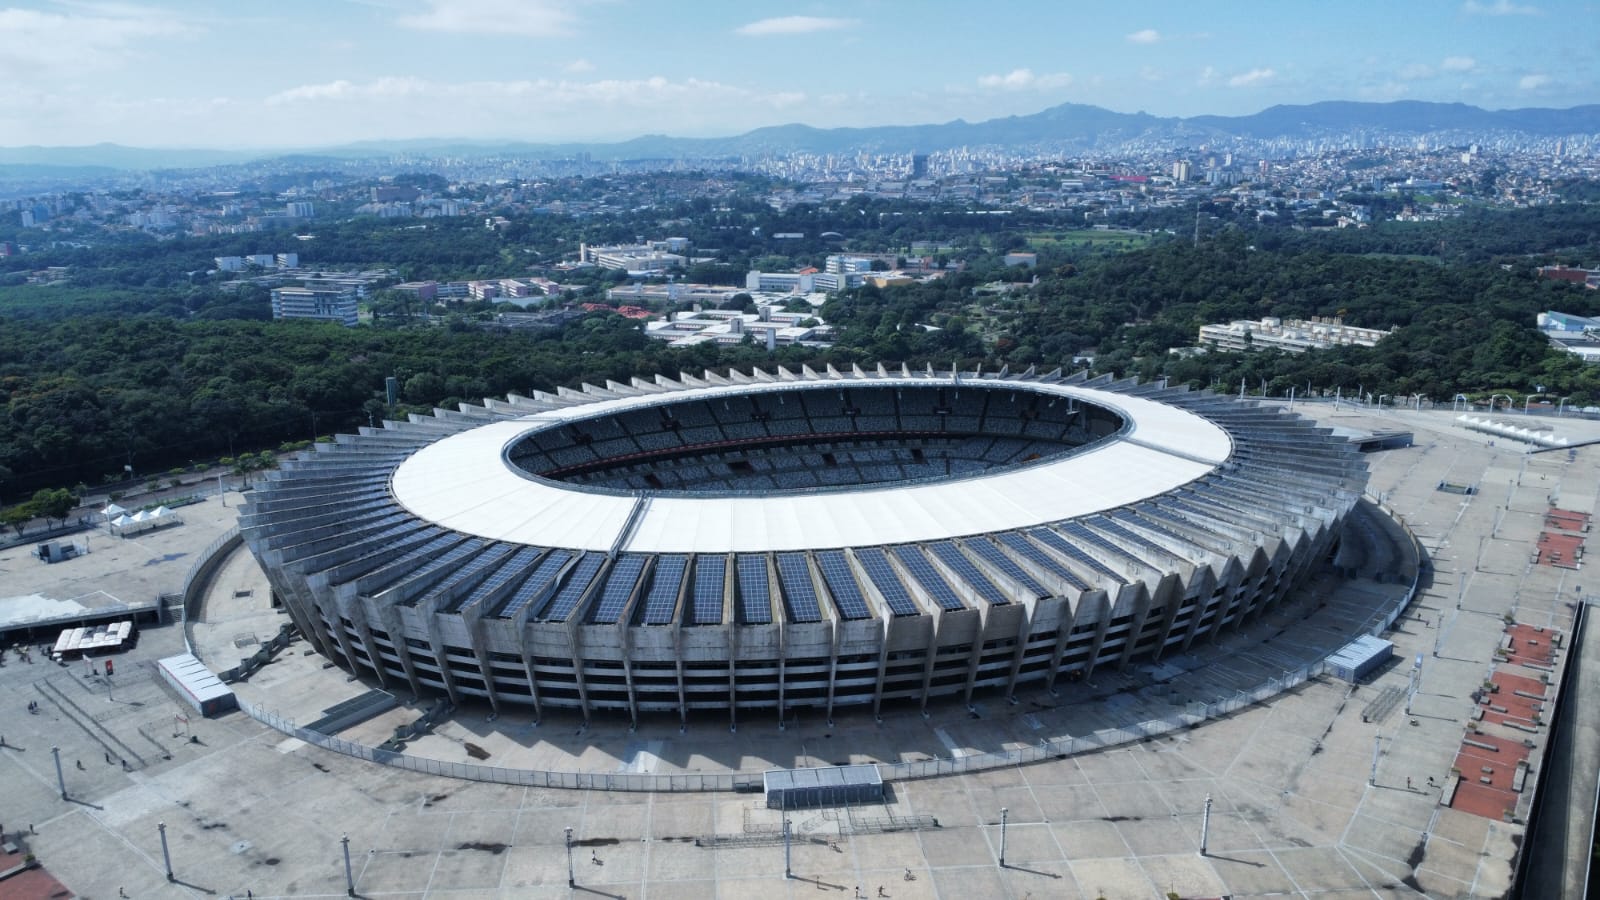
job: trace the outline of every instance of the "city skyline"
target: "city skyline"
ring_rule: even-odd
[[[1402,22],[1388,3],[1354,2],[1322,8],[1251,3],[1216,9],[1164,3],[1121,4],[1113,8],[1044,3],[1012,4],[999,12],[959,3],[820,2],[746,5],[712,0],[683,8],[614,0],[354,0],[322,5],[295,0],[235,13],[194,0],[145,3],[39,0],[0,7],[0,69],[11,87],[0,100],[0,142],[8,146],[116,143],[133,146],[274,149],[427,138],[553,143],[618,141],[649,134],[695,137],[729,136],[765,126],[800,123],[822,128],[983,120],[1032,113],[1067,101],[1161,116],[1243,115],[1275,105],[1335,100],[1460,102],[1492,109],[1571,106],[1600,101],[1600,59],[1579,41],[1566,45],[1550,36],[1600,16],[1600,5],[1586,0],[1429,0],[1413,4]]]

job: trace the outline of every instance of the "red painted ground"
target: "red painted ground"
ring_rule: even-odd
[[[1559,633],[1549,629],[1543,629],[1516,623],[1508,628],[1507,632],[1511,637],[1510,655],[1506,661],[1518,664],[1530,664],[1542,667],[1552,666],[1554,653],[1553,636]],[[1518,685],[1517,689],[1544,694],[1547,687],[1535,679],[1509,675],[1533,686]]]
[[[24,871],[0,882],[0,900],[66,900],[77,896],[58,881],[42,866]]]
[[[1461,779],[1450,805],[1455,809],[1492,819],[1501,819],[1508,811],[1514,811],[1519,794],[1510,790],[1517,763],[1527,758],[1531,750],[1517,741],[1486,734],[1468,734],[1466,738],[1478,743],[1494,746],[1498,750],[1490,750],[1463,743],[1454,765],[1461,771]]]
[[[1576,532],[1586,531],[1590,521],[1590,514],[1558,508],[1550,508],[1545,517],[1545,526]]]
[[[1585,542],[1581,536],[1560,532],[1544,531],[1537,537],[1536,562],[1541,565],[1576,569],[1582,557],[1581,550]]]

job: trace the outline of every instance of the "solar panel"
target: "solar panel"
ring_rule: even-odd
[[[1158,555],[1172,555],[1171,551],[1136,533],[1111,519],[1101,516],[1093,520],[1096,526],[1121,540]]]
[[[648,625],[670,624],[687,567],[688,557],[683,555],[666,555],[658,558],[653,573],[651,587],[646,595],[643,622]]]
[[[691,608],[691,624],[720,624],[722,620],[726,572],[726,557],[719,555],[705,555],[695,557],[693,593]]]
[[[1004,545],[1018,555],[1051,573],[1081,591],[1090,589],[1087,583],[1069,569],[1062,565],[1020,534],[1006,533],[996,536]]]
[[[909,545],[894,548],[894,553],[914,578],[942,609],[949,611],[963,609],[964,605],[951,587],[927,559],[919,548]]]
[[[741,621],[751,624],[771,624],[770,588],[766,558],[762,555],[742,555],[737,557],[736,568]]]
[[[850,569],[843,551],[831,550],[816,553],[816,560],[841,617],[848,620],[858,620],[872,618],[871,613]]]
[[[430,540],[421,547],[405,552],[397,559],[392,558],[385,564],[358,580],[358,590],[373,596],[379,594],[416,573],[419,557],[428,557],[445,552],[462,541],[460,534],[453,532],[446,532]]]
[[[565,564],[573,558],[573,554],[567,551],[558,549],[551,551],[540,563],[538,568],[524,580],[521,586],[501,608],[494,613],[495,617],[505,619],[514,618],[519,612],[536,598],[545,594],[553,584],[558,573]]]
[[[605,561],[605,556],[597,553],[591,553],[584,556],[568,575],[565,582],[540,617],[542,621],[562,622],[568,618],[583,596]]]
[[[1040,585],[1019,566],[1002,552],[998,546],[986,540],[978,539],[964,542],[964,546],[971,550],[979,557],[1028,590],[1033,592],[1038,596],[1047,596],[1051,593]]]
[[[629,554],[619,557],[611,569],[591,617],[592,622],[608,624],[617,622],[636,587],[649,556],[641,554]]]
[[[1120,583],[1126,583],[1125,579],[1080,548],[1049,529],[1033,529],[1029,534],[1072,559],[1097,574]]]
[[[1059,526],[1059,530],[1092,546],[1115,558],[1122,558],[1140,561],[1134,556],[1128,550],[1113,543],[1080,522],[1067,522]]]
[[[485,543],[479,546],[481,552],[477,552],[451,573],[413,600],[408,603],[426,609],[434,600],[459,585],[475,584],[507,555],[507,547]]]
[[[1109,513],[1112,517],[1121,522],[1137,525],[1162,535],[1171,541],[1179,548],[1192,546],[1193,542],[1164,526],[1158,521],[1142,513],[1136,517],[1131,511],[1119,510]]]
[[[515,576],[526,571],[543,550],[536,547],[524,547],[509,555],[501,557],[502,563],[490,574],[470,591],[465,593],[444,610],[447,612],[458,613],[483,601],[503,587]]]
[[[803,553],[784,553],[776,555],[778,573],[784,601],[793,622],[816,622],[822,619],[818,600]]]
[[[877,547],[858,551],[856,555],[867,575],[883,597],[893,613],[898,616],[918,615],[920,611],[890,564],[884,551]]]
[[[970,585],[978,596],[992,605],[1003,605],[1010,602],[1009,598],[985,575],[951,542],[945,541],[929,545],[927,549]]]

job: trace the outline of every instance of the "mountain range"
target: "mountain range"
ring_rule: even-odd
[[[1398,141],[1411,136],[1444,135],[1457,143],[1497,133],[1544,137],[1600,133],[1600,103],[1563,109],[1535,108],[1488,110],[1466,104],[1401,101],[1382,103],[1330,101],[1304,105],[1280,105],[1246,116],[1157,117],[1144,113],[1121,113],[1090,105],[1066,103],[1036,113],[970,123],[960,119],[940,124],[823,129],[800,124],[764,127],[731,137],[693,139],[650,134],[619,143],[549,144],[438,139],[364,142],[295,152],[141,148],[109,144],[75,147],[0,147],[0,166],[13,171],[25,166],[34,174],[63,169],[152,170],[250,163],[293,155],[353,159],[399,155],[434,156],[569,158],[587,152],[596,161],[619,159],[705,159],[803,153],[830,154],[861,152],[925,153],[964,147],[1047,149],[1053,152],[1108,151],[1135,141],[1178,145],[1238,141],[1304,141],[1362,132],[1383,133]]]

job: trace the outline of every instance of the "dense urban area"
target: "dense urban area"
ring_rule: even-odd
[[[377,159],[296,158],[189,169],[38,174],[21,167],[0,181],[0,487],[5,522],[20,532],[38,517],[62,518],[90,485],[144,486],[211,463],[246,472],[320,437],[439,406],[704,368],[896,366],[1022,371],[1078,368],[1231,392],[1384,405],[1491,407],[1557,415],[1599,414],[1600,161],[1586,141],[1497,139],[1391,143],[1363,134],[1359,141],[1120,151],[1116,157],[984,151],[806,154],[711,160],[596,161],[587,152],[556,160],[415,154]]]

